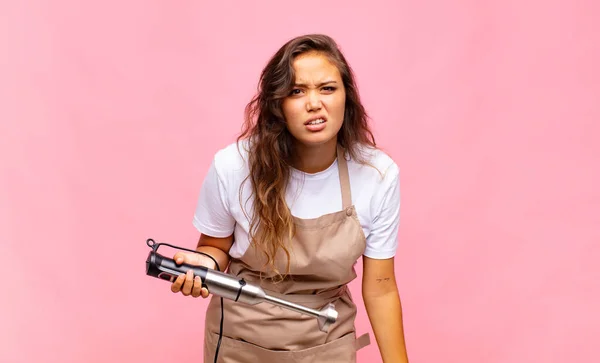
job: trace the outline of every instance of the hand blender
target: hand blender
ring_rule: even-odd
[[[159,254],[157,250],[160,245],[164,245],[178,249],[198,253],[197,251],[162,243],[156,243],[151,239],[147,239],[147,245],[152,248],[146,260],[146,274],[154,277],[173,282],[180,274],[184,274],[191,269],[195,276],[199,276],[202,282],[202,286],[207,288],[210,293],[231,300],[251,305],[266,302],[317,318],[319,329],[324,332],[336,321],[338,314],[331,302],[320,310],[313,309],[268,295],[262,288],[228,274],[202,266],[197,266],[185,264],[178,264],[172,259]]]

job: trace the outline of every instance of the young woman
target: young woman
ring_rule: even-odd
[[[271,295],[317,309],[333,302],[339,315],[326,333],[319,330],[316,319],[266,303],[251,306],[225,299],[211,299],[205,321],[204,360],[211,363],[216,353],[222,362],[355,362],[357,350],[369,343],[368,334],[357,338],[354,323],[357,309],[346,285],[356,277],[354,265],[359,257],[363,257],[362,295],[383,361],[387,363],[408,362],[404,341],[401,305],[394,275],[394,256],[396,251],[399,217],[399,171],[392,159],[376,147],[351,69],[334,41],[329,36],[314,34],[291,39],[273,56],[261,74],[259,92],[247,106],[244,131],[237,141],[217,152],[202,187],[193,221],[200,234],[197,250],[213,257],[217,263],[203,255],[180,252],[173,257],[177,261],[217,268],[261,286]],[[209,293],[192,274],[180,275],[170,288],[187,296],[208,297]]]

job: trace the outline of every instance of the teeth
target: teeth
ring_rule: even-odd
[[[322,119],[319,119],[312,121],[307,124],[311,125],[315,125],[320,124],[326,122]]]

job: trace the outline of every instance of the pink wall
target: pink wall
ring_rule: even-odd
[[[204,301],[171,294],[167,283],[144,276],[145,238],[193,247],[198,236],[191,224],[197,193],[214,151],[232,141],[240,127],[243,107],[253,93],[259,72],[269,56],[288,38],[307,32],[326,32],[338,40],[357,73],[364,101],[373,118],[378,141],[401,166],[403,203],[397,272],[404,306],[406,335],[411,362],[452,363],[598,362],[600,327],[599,300],[600,184],[600,93],[598,4],[591,1],[397,2],[366,1],[352,7],[345,1],[271,2],[113,1],[4,1],[0,6],[0,173],[0,221],[3,285],[0,301],[0,362],[200,362]],[[360,353],[360,362],[379,362],[375,344]],[[361,332],[369,329],[363,309],[357,323]],[[361,303],[358,285],[353,285],[356,299]]]

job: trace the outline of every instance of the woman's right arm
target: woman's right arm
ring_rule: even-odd
[[[229,263],[229,251],[233,243],[233,235],[223,238],[212,237],[207,235],[201,234],[197,246],[196,251],[205,253],[213,257],[217,262],[221,270],[225,271]],[[209,293],[206,288],[202,288],[200,278],[198,277],[194,278],[193,274],[190,269],[187,274],[182,274],[175,280],[171,286],[171,291],[175,293],[180,292],[186,296],[191,295],[194,297],[202,296],[204,298],[208,297]],[[201,265],[212,269],[216,269],[214,261],[208,257],[201,254],[189,252],[177,252],[173,258],[177,264],[185,263],[195,265]]]
[[[216,260],[221,270],[221,271],[225,271],[229,263],[229,251],[233,243],[233,235],[223,238],[212,237],[201,233],[196,250],[210,255]],[[213,261],[211,260],[213,267],[210,268],[216,268]]]

